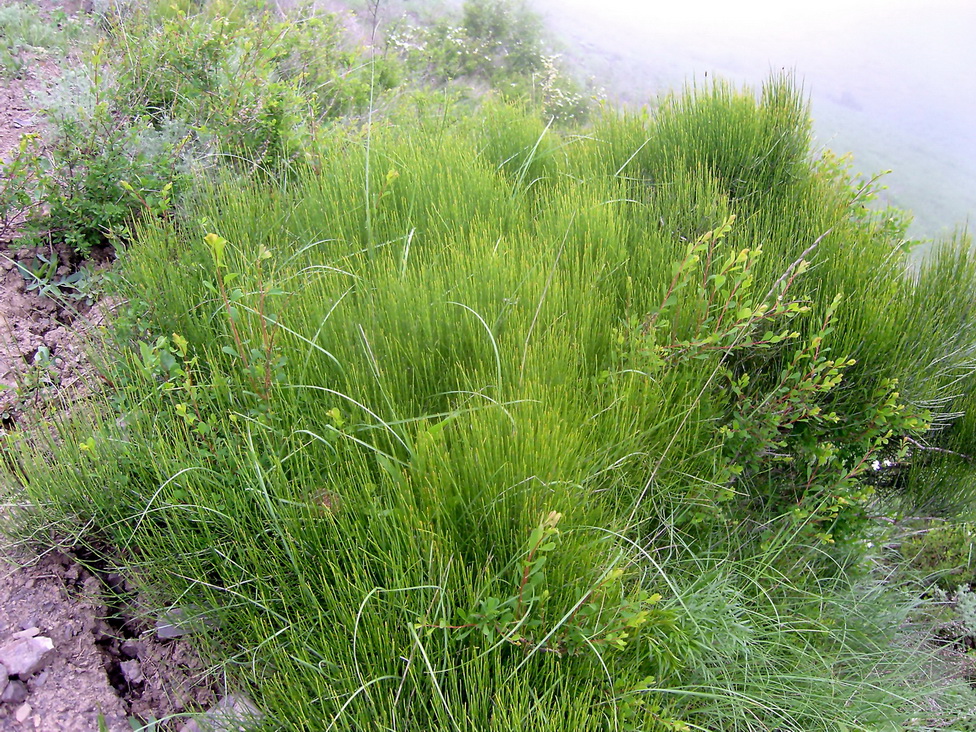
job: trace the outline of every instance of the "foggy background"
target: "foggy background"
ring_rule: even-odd
[[[914,212],[913,236],[934,236],[966,223],[976,212],[976,2],[972,0],[818,0],[815,4],[775,0],[526,0],[565,47],[565,59],[625,103],[641,104],[663,90],[680,88],[685,81],[703,82],[716,76],[758,87],[771,71],[792,70],[811,100],[818,143],[839,153],[854,152],[854,169],[867,174],[894,169],[884,180],[890,202]]]

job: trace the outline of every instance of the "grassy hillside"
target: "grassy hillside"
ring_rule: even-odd
[[[263,730],[836,730],[959,729],[973,701],[964,684],[930,683],[925,614],[912,584],[883,580],[885,522],[907,511],[952,514],[974,506],[972,381],[975,272],[966,241],[948,242],[915,274],[908,271],[901,216],[868,208],[874,189],[831,158],[811,160],[808,112],[788,78],[773,78],[756,94],[720,84],[664,98],[651,115],[602,114],[586,129],[556,129],[531,106],[487,98],[473,115],[414,96],[364,124],[362,118],[317,129],[279,177],[228,167],[189,187],[177,213],[134,222],[117,268],[119,314],[100,357],[107,390],[89,409],[64,416],[52,441],[19,439],[18,476],[35,505],[20,529],[66,545],[84,545],[118,566],[136,568],[155,608],[180,608],[234,686],[244,689],[265,713]]]

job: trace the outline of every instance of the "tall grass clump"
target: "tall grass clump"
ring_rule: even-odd
[[[898,227],[862,206],[869,191],[832,160],[811,161],[807,110],[789,80],[772,79],[759,97],[720,84],[665,100],[652,116],[603,116],[585,136],[556,132],[529,114],[490,104],[478,120],[415,119],[411,124],[374,124],[369,133],[336,127],[312,166],[299,166],[288,182],[217,180],[193,197],[181,222],[144,222],[120,257],[120,315],[100,365],[108,388],[89,416],[68,415],[53,442],[20,446],[18,475],[36,507],[18,517],[23,535],[93,548],[114,564],[139,566],[155,606],[180,609],[234,684],[247,690],[275,729],[612,730],[868,730],[937,727],[966,701],[962,688],[936,689],[925,680],[925,650],[911,593],[881,584],[871,570],[879,513],[932,500],[934,475],[953,475],[944,510],[972,507],[968,405],[974,272],[964,242],[947,243],[935,263],[910,276]]]

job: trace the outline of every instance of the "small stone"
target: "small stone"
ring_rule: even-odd
[[[35,677],[32,682],[34,688],[38,688],[42,686],[47,680],[49,676],[49,672],[46,670],[44,670]]]
[[[222,699],[204,715],[197,719],[189,721],[181,728],[179,732],[246,732],[257,727],[262,721],[264,716],[248,698],[240,695],[228,695]]]
[[[186,626],[185,613],[181,608],[175,608],[165,613],[161,618],[156,621],[155,626],[157,637],[161,640],[167,640],[180,637],[190,632],[190,629]]]
[[[132,659],[141,657],[144,652],[144,647],[142,643],[129,639],[122,642],[120,646],[120,652],[128,658]]]
[[[189,631],[176,625],[161,620],[156,622],[156,628],[157,638],[160,640],[169,640],[181,637],[187,634]]]
[[[128,683],[133,686],[143,683],[146,680],[141,668],[139,661],[134,659],[127,661],[120,662],[120,668],[123,676]]]
[[[28,690],[26,684],[18,680],[10,680],[6,687],[0,696],[0,703],[14,703],[18,704],[24,702],[28,695]]]
[[[21,723],[25,722],[30,716],[32,711],[33,711],[31,705],[25,702],[21,706],[16,709],[15,716],[16,720]]]
[[[97,618],[92,629],[92,633],[96,641],[111,640],[114,636],[114,631],[106,622]]]
[[[52,639],[42,636],[35,636],[13,640],[0,647],[0,661],[6,668],[9,676],[18,676],[25,680],[45,667],[50,661],[53,655],[54,645]]]
[[[40,634],[40,629],[34,626],[12,634],[13,639],[31,638],[36,636]]]
[[[3,693],[8,683],[8,674],[6,669],[4,665],[0,663],[0,696]]]

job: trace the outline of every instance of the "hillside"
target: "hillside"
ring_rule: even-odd
[[[100,278],[109,317],[91,345],[92,388],[63,409],[34,409],[24,399],[2,436],[17,503],[3,528],[34,548],[65,551],[108,585],[119,641],[188,642],[207,666],[208,690],[242,702],[248,730],[968,730],[976,703],[964,663],[975,633],[968,524],[976,501],[973,396],[976,272],[968,238],[944,240],[913,270],[903,212],[872,206],[880,186],[812,147],[809,108],[791,76],[774,76],[756,91],[720,82],[667,95],[638,113],[588,105],[551,58],[532,18],[496,3],[471,3],[458,19],[387,28],[383,46],[361,47],[362,26],[332,15],[218,1],[143,5],[96,15],[81,71],[66,70],[40,106],[51,129],[35,156],[17,157],[38,200],[22,210],[20,274],[63,307],[72,283],[28,265],[46,244],[76,259],[111,246],[117,259]],[[126,674],[134,726],[156,730],[148,712],[132,706],[133,680]],[[158,724],[179,730],[191,700]]]

